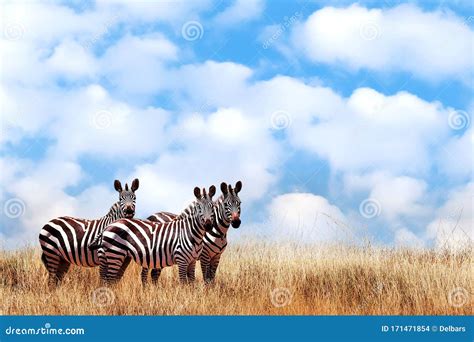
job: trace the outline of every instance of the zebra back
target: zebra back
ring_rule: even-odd
[[[110,209],[106,215],[98,219],[93,220],[77,218],[67,216],[63,217],[59,217],[51,220],[41,229],[39,236],[40,244],[44,254],[51,259],[57,260],[60,259],[79,266],[93,267],[99,264],[97,253],[89,250],[88,246],[107,225],[124,216],[118,201]]]
[[[202,248],[202,243],[205,232],[215,225],[215,218],[212,197],[215,192],[215,187],[211,186],[208,195],[204,189],[201,196],[201,190],[196,187],[194,191],[197,200],[171,221],[163,222],[154,222],[150,220],[122,219],[109,225],[103,233],[103,245],[106,263],[100,267],[105,270],[105,281],[117,280],[121,266],[129,257],[144,268],[159,269],[176,264],[180,266],[180,280],[186,275],[182,273],[189,265],[193,265],[199,256]],[[158,214],[154,219],[161,217]]]

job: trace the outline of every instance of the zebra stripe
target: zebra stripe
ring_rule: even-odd
[[[59,283],[67,272],[71,264],[87,267],[94,267],[100,265],[101,250],[95,252],[89,248],[91,244],[99,239],[104,229],[111,223],[119,219],[127,217],[133,217],[135,210],[135,202],[136,198],[134,193],[138,188],[138,178],[132,182],[131,191],[126,183],[125,190],[123,190],[119,181],[114,181],[115,188],[119,193],[119,201],[113,204],[108,213],[104,216],[96,220],[92,220],[69,217],[68,216],[55,218],[48,222],[41,230],[39,236],[39,240],[42,250],[42,254],[41,258],[49,274],[50,282],[54,282]]]
[[[240,226],[240,208],[241,202],[238,193],[241,190],[242,184],[239,180],[234,189],[223,182],[221,185],[222,195],[218,198],[214,204],[214,211],[217,225],[209,232],[206,232],[203,242],[203,249],[200,256],[201,268],[204,280],[209,283],[214,280],[221,256],[225,250],[227,243],[227,232],[231,223],[235,229]],[[148,217],[148,220],[155,222],[164,223],[176,219],[177,215],[169,212],[159,212]],[[142,268],[141,277],[143,283],[146,283],[148,275],[148,268]],[[151,278],[153,283],[157,283],[160,273],[152,270]]]
[[[107,282],[114,282],[119,281],[122,275],[119,270],[127,259],[132,259],[143,268],[160,270],[153,272],[159,274],[163,268],[177,264],[179,268],[180,282],[195,281],[194,267],[202,249],[202,243],[205,232],[211,229],[215,222],[212,197],[215,193],[215,187],[211,186],[207,195],[204,188],[202,195],[199,188],[195,188],[194,192],[196,199],[186,210],[173,221],[162,223],[136,219],[122,219],[111,224],[104,230],[102,246],[104,251],[104,263],[101,263],[101,275],[104,275],[103,280]]]

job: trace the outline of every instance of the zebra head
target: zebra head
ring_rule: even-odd
[[[194,205],[196,212],[197,219],[201,226],[203,226],[207,232],[212,230],[216,223],[214,209],[214,204],[212,198],[216,192],[216,188],[213,184],[209,189],[209,191],[207,194],[205,188],[202,189],[202,193],[199,187],[194,187],[194,194],[196,198],[195,205]]]
[[[127,183],[123,189],[120,181],[115,179],[114,186],[117,192],[119,192],[119,202],[120,209],[124,215],[125,218],[133,218],[135,214],[135,207],[136,197],[135,192],[139,186],[139,179],[134,179],[132,183],[130,190]]]
[[[240,217],[241,209],[241,203],[240,199],[238,195],[242,187],[242,182],[238,181],[233,189],[230,184],[228,185],[224,182],[221,183],[221,190],[223,194],[223,198],[221,203],[218,205],[222,206],[219,209],[227,222],[230,222],[233,228],[239,228],[241,223]]]

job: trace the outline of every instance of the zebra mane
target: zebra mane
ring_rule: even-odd
[[[119,202],[117,200],[111,207],[109,211],[105,216],[105,217],[109,217],[118,219],[122,217],[123,215],[120,206]]]

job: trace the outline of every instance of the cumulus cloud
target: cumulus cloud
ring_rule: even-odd
[[[198,0],[190,1],[180,0],[155,2],[141,1],[115,0],[113,1],[103,0],[98,0],[96,5],[99,12],[109,12],[114,13],[119,16],[121,20],[128,21],[151,22],[162,21],[172,23],[184,18],[194,17],[202,11],[208,9],[213,3],[209,0]]]
[[[472,45],[473,33],[464,19],[443,11],[426,12],[413,5],[402,5],[385,9],[374,8],[369,9],[356,4],[345,8],[326,7],[315,12],[293,31],[293,45],[299,49],[312,61],[319,63],[339,64],[353,70],[364,69],[379,71],[402,71],[411,73],[420,78],[431,80],[454,78],[467,81],[472,71]]]
[[[448,115],[448,109],[444,108],[437,102],[427,102],[410,93],[400,92],[390,97],[368,88],[360,88],[355,90],[348,99],[340,99],[333,104],[326,98],[321,97],[316,100],[320,103],[324,103],[323,107],[332,107],[332,112],[319,114],[320,109],[300,115],[299,120],[294,120],[290,130],[290,137],[295,145],[313,151],[323,157],[328,159],[333,167],[340,170],[366,170],[377,169],[411,173],[422,172],[426,171],[431,163],[431,148],[438,145],[448,137],[449,129],[446,119]]]
[[[76,185],[87,176],[83,171],[78,163],[49,158],[36,163],[26,160],[5,157],[0,159],[0,165],[2,169],[0,176],[0,199],[2,204],[0,234],[1,242],[3,248],[11,249],[29,244],[37,244],[38,234],[43,225],[53,218],[60,216],[71,216],[92,219],[99,218],[107,214],[110,208],[119,198],[118,194],[113,187],[113,179],[107,184],[98,183],[74,195],[68,193],[67,188]],[[121,179],[125,183],[131,179]]]
[[[417,217],[423,216],[426,212],[426,203],[425,205],[427,185],[424,181],[403,176],[384,179],[381,180],[375,184],[370,194],[370,198],[376,199],[381,205],[381,214],[390,220],[392,220],[400,216]]]
[[[166,63],[173,60],[177,57],[178,50],[176,46],[160,34],[154,34],[138,37],[127,35],[108,48],[100,61],[101,72],[111,83],[113,88],[117,88],[121,94],[126,94],[129,99],[137,94],[151,96],[163,88],[167,81],[167,76]]]
[[[438,210],[436,214],[436,218],[427,226],[426,235],[428,239],[434,240],[435,245],[439,250],[458,251],[468,247],[472,248],[474,239],[473,229],[474,209],[473,205],[474,183],[470,182],[466,186],[453,190],[448,196],[447,200]]]
[[[192,198],[192,189],[196,186],[209,186],[213,184],[217,186],[223,181],[234,184],[238,179],[243,182],[245,191],[241,191],[242,200],[248,204],[263,197],[277,178],[270,170],[278,165],[280,155],[276,143],[257,120],[236,109],[230,108],[223,108],[207,116],[197,113],[182,118],[174,128],[169,131],[170,143],[175,148],[160,155],[154,163],[141,164],[137,166],[130,177],[135,176],[140,178],[142,184],[147,185],[142,190],[143,199],[140,203],[145,216],[161,210],[168,210],[174,212],[184,209]]]
[[[353,240],[356,234],[347,224],[347,220],[345,216],[338,207],[330,203],[323,197],[308,193],[288,193],[274,197],[268,208],[269,220],[266,224],[271,231],[271,236],[280,240],[293,241],[304,243],[318,242],[331,243],[342,241]]]
[[[5,105],[7,109],[2,115],[2,119],[9,128],[4,139],[13,142],[19,139],[15,133],[15,128],[28,135],[47,137],[53,144],[47,152],[64,159],[75,159],[82,155],[99,153],[102,158],[119,157],[138,157],[157,154],[165,145],[165,141],[159,137],[163,137],[163,129],[169,118],[169,113],[159,108],[138,108],[118,100],[111,96],[105,88],[96,84],[92,84],[83,88],[61,91],[57,89],[40,91],[33,91],[12,87],[4,89],[7,100]],[[30,93],[35,94],[27,101],[20,100]]]
[[[73,80],[93,77],[97,71],[97,63],[94,57],[78,43],[73,41],[65,41],[55,47],[53,54],[49,57],[45,63],[46,66],[50,68],[51,72],[55,73],[57,77]]]
[[[452,137],[442,145],[440,153],[437,157],[438,164],[443,173],[450,178],[470,180],[472,177],[472,173],[474,162],[473,157],[474,131],[471,127],[465,131],[462,135],[457,135]]]
[[[5,7],[8,31],[0,41],[0,53],[4,64],[0,89],[2,133],[0,137],[1,203],[19,197],[27,207],[21,218],[2,220],[2,237],[7,241],[36,239],[37,230],[50,218],[61,215],[74,215],[93,218],[105,214],[117,197],[110,183],[100,183],[72,195],[68,190],[96,177],[83,169],[82,158],[91,157],[114,169],[110,171],[119,179],[141,178],[137,210],[139,218],[160,210],[180,211],[193,199],[192,187],[243,180],[243,209],[251,216],[265,212],[278,237],[327,242],[352,238],[347,217],[339,208],[359,208],[353,197],[375,197],[382,204],[381,218],[393,224],[408,220],[399,230],[387,224],[396,241],[405,244],[406,240],[428,239],[407,223],[431,221],[432,187],[429,174],[434,168],[449,179],[445,183],[459,186],[470,179],[471,169],[472,129],[456,130],[449,126],[448,118],[453,109],[435,101],[430,102],[407,92],[384,94],[369,88],[354,89],[350,95],[342,95],[337,90],[294,77],[278,75],[262,79],[256,69],[235,62],[191,61],[171,35],[156,31],[166,24],[179,36],[182,22],[198,19],[208,2],[150,4],[121,1],[102,1],[79,10],[55,3],[33,4],[10,4]],[[338,19],[338,27],[324,33],[335,43],[319,35],[307,37],[304,47],[296,37],[294,43],[316,62],[341,63],[355,69],[368,68],[412,71],[414,61],[424,60],[414,73],[425,78],[428,70],[436,69],[433,75],[458,78],[466,63],[456,40],[451,40],[446,49],[438,49],[432,59],[417,49],[432,48],[424,32],[435,24],[462,42],[470,31],[454,16],[439,12],[425,13],[412,6],[369,10],[355,5],[344,9],[325,8],[315,13],[295,31],[304,34],[317,33],[327,26],[327,17]],[[328,199],[308,193],[291,193],[278,196],[287,168],[287,157],[300,153],[328,164],[333,183],[342,175],[345,191]],[[258,17],[263,9],[263,3],[237,1],[209,21],[232,25]],[[377,38],[351,46],[354,33],[360,39],[360,19],[374,20],[382,32]],[[406,58],[388,59],[385,53],[369,55],[370,67],[365,60],[368,54],[381,49],[397,56],[393,44],[408,54]],[[40,151],[28,154],[23,144],[46,140],[45,147],[33,145]],[[407,30],[414,33],[405,46],[399,42]],[[397,25],[392,22],[403,14],[412,14]],[[157,105],[166,96],[166,110]],[[438,42],[445,36],[429,34]],[[451,51],[456,55],[450,60],[445,58]],[[316,41],[318,49],[307,44]]]
[[[425,240],[416,235],[415,233],[408,229],[404,227],[396,230],[394,240],[395,244],[399,246],[408,247],[421,248],[425,246]]]
[[[225,26],[231,26],[239,23],[245,21],[251,20],[259,17],[262,13],[265,5],[263,0],[235,0],[232,4],[223,11],[216,16],[215,21],[218,25]]]

